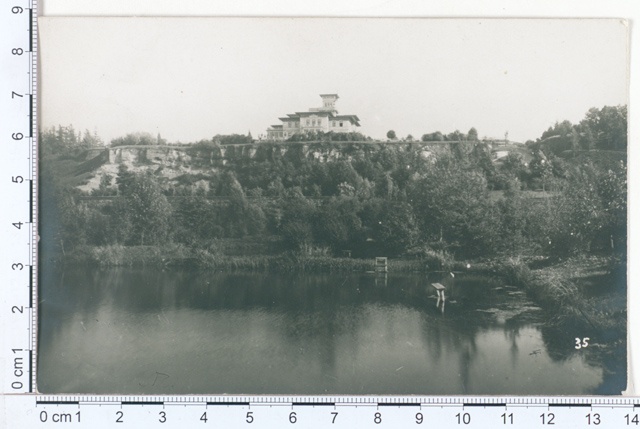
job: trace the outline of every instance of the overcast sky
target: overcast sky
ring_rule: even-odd
[[[523,141],[536,138],[555,121],[567,120],[578,122],[589,108],[628,103],[627,27],[619,20],[393,19],[207,18],[45,18],[40,22],[41,64],[41,123],[44,127],[61,124],[96,131],[106,142],[130,132],[143,131],[160,134],[171,142],[187,142],[211,138],[214,134],[247,133],[258,136],[281,115],[320,106],[320,93],[337,93],[339,113],[359,115],[362,133],[381,139],[392,128],[400,137],[438,131],[445,133],[476,127],[480,136],[502,138],[508,130],[510,140]]]

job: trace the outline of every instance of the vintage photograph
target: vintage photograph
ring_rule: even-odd
[[[49,17],[40,19],[39,248],[38,392],[50,393],[125,394],[452,395],[620,395],[627,387],[627,124],[629,48],[628,21],[614,19],[138,18]]]

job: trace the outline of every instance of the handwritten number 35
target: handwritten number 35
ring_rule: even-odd
[[[583,338],[575,338],[575,349],[579,349],[588,347],[590,338],[589,337],[585,337]]]

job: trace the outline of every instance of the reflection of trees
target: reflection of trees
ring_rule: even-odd
[[[464,343],[461,353],[460,362],[460,375],[462,388],[464,394],[468,393],[470,386],[470,367],[475,358],[477,354],[477,348],[475,342],[475,336],[468,338],[470,339]]]
[[[479,308],[490,308],[506,298],[492,289],[494,285],[476,278],[460,276],[445,278],[426,278],[422,275],[389,275],[387,286],[376,284],[374,275],[352,273],[335,275],[315,274],[215,273],[203,271],[173,270],[167,271],[136,269],[76,269],[43,278],[43,310],[40,323],[47,329],[62,329],[59,322],[66,314],[77,315],[89,320],[100,311],[139,313],[159,313],[180,308],[205,311],[257,311],[269,313],[277,323],[272,327],[283,341],[287,359],[304,366],[308,360],[317,363],[326,389],[331,390],[337,369],[341,367],[337,353],[355,358],[362,349],[360,336],[373,316],[380,320],[381,311],[392,314],[394,306],[415,311],[420,315],[420,336],[424,345],[425,359],[440,363],[444,356],[454,356],[456,360],[447,365],[457,368],[461,393],[473,390],[472,365],[478,358],[477,335],[482,331],[496,327],[495,314],[475,311]],[[517,359],[519,330],[529,322],[515,318],[507,320],[502,328],[511,343],[510,352],[513,363]],[[429,296],[436,294],[430,284],[437,281],[447,283],[447,307],[443,315]],[[392,339],[398,326],[390,322],[391,329],[384,337]]]
[[[477,356],[478,351],[476,341],[476,335],[482,328],[479,324],[469,323],[469,318],[456,314],[451,316],[446,312],[444,318],[440,317],[436,308],[431,311],[424,311],[422,319],[422,340],[427,345],[426,350],[429,354],[424,358],[440,362],[443,352],[460,356],[458,364],[461,387],[461,393],[466,393],[470,382],[470,368],[472,363]]]
[[[564,327],[550,324],[546,324],[541,327],[542,338],[549,356],[553,361],[562,362],[570,358],[576,354],[575,343],[574,339],[578,336],[577,333],[582,331],[570,331]]]
[[[515,319],[511,319],[507,320],[504,326],[504,333],[506,337],[511,343],[509,350],[512,364],[512,368],[515,368],[517,363],[519,351],[518,342],[519,337],[520,339],[520,330],[523,325]]]

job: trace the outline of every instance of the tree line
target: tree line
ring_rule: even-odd
[[[542,133],[541,137],[534,141],[526,142],[530,147],[558,155],[564,152],[573,151],[605,150],[612,151],[626,151],[627,143],[627,105],[621,106],[605,106],[601,109],[593,108],[589,109],[584,118],[577,124],[573,124],[568,120],[557,122]]]
[[[230,155],[225,167],[199,174],[185,174],[171,180],[160,170],[132,171],[123,163],[114,178],[106,175],[93,195],[113,197],[98,203],[87,203],[78,189],[61,186],[54,161],[68,153],[71,142],[63,139],[63,143],[48,149],[42,163],[44,226],[51,228],[51,235],[65,250],[84,245],[160,245],[178,242],[197,248],[206,248],[216,241],[228,239],[268,239],[277,241],[283,251],[328,253],[338,255],[347,248],[356,256],[368,257],[374,255],[418,257],[434,252],[445,252],[460,258],[525,253],[562,257],[577,253],[598,252],[626,255],[626,158],[618,156],[596,156],[597,151],[569,157],[542,144],[529,146],[533,153],[528,163],[516,151],[496,163],[487,142],[457,143],[435,148],[428,154],[388,145],[336,145],[343,156],[326,162],[318,162],[304,153],[302,145],[283,146],[288,150],[264,146],[252,157]],[[597,140],[621,147],[618,137],[607,137],[609,130],[603,124]],[[42,145],[59,138],[57,129],[41,132]],[[538,144],[549,140],[544,132]]]

